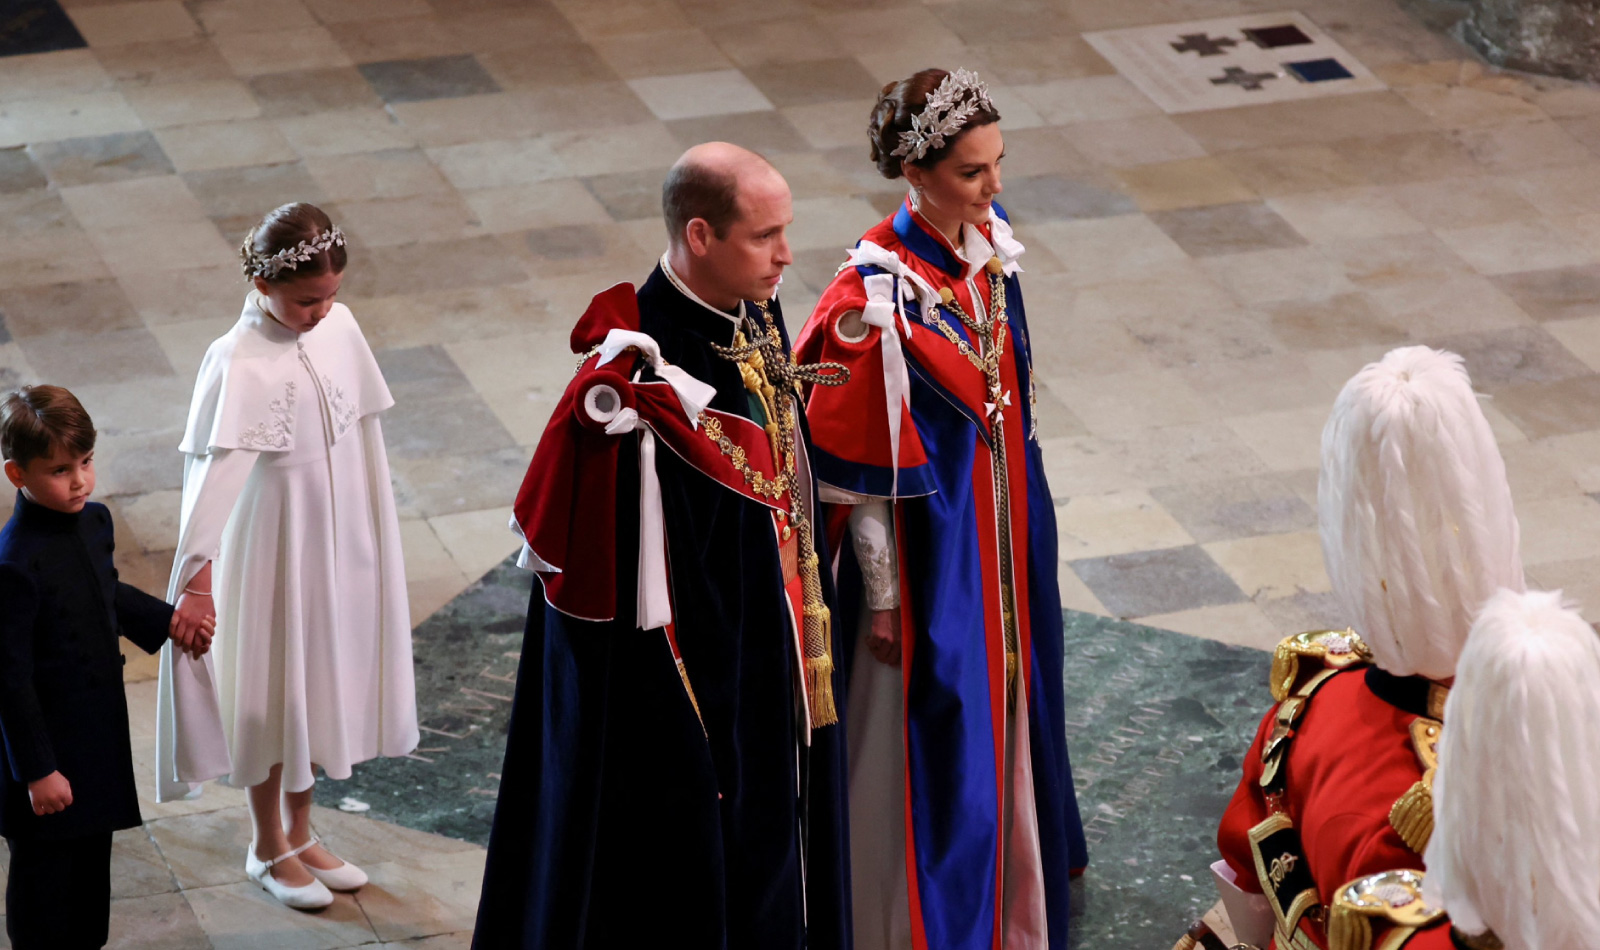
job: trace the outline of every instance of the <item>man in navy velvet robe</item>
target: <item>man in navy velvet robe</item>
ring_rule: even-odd
[[[810,572],[811,593],[801,596],[805,549],[796,562],[796,540],[817,524],[801,413],[775,288],[790,257],[784,230],[792,218],[788,186],[765,160],[736,146],[714,143],[691,149],[670,172],[663,194],[670,248],[637,294],[623,284],[599,296],[573,334],[574,351],[587,354],[540,443],[516,508],[526,564],[539,572],[532,598],[474,945],[475,950],[681,947],[849,950],[850,921],[842,724],[829,724],[833,677],[805,619],[833,598],[826,561]],[[766,340],[763,355],[739,346]]]

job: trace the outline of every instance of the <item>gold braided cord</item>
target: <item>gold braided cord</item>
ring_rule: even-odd
[[[797,427],[798,397],[803,382],[837,386],[849,380],[849,369],[838,363],[798,366],[786,349],[768,305],[757,303],[765,327],[752,326],[749,340],[742,329],[736,333],[732,346],[711,345],[718,356],[738,363],[741,378],[747,391],[761,400],[777,473],[771,479],[750,465],[745,450],[725,434],[719,420],[702,411],[699,416],[701,431],[716,444],[758,496],[775,500],[788,497],[789,527],[798,535],[798,568],[802,586],[802,640],[808,704],[813,727],[837,724],[838,718],[832,683],[831,613],[823,600],[819,563],[812,526],[804,501],[797,489]]]
[[[1014,704],[1020,655],[1020,643],[1015,595],[1015,566],[1011,524],[1009,472],[1002,403],[1004,396],[1000,370],[1004,347],[1007,302],[1001,261],[992,257],[984,269],[989,281],[991,296],[988,319],[980,320],[969,316],[948,287],[941,289],[941,305],[952,313],[972,332],[982,351],[977,354],[938,314],[937,307],[929,308],[929,320],[971,362],[984,373],[989,397],[993,406],[990,419],[991,441],[991,467],[1000,554],[1002,613],[1008,707]]]

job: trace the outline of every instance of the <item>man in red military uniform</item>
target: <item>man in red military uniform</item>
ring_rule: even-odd
[[[1432,786],[1445,705],[1458,657],[1477,609],[1499,588],[1523,589],[1517,527],[1502,459],[1457,355],[1408,346],[1365,368],[1343,388],[1324,434],[1318,510],[1325,562],[1352,631],[1303,634],[1281,642],[1274,656],[1271,688],[1277,704],[1265,717],[1246,756],[1242,780],[1222,819],[1218,840],[1223,861],[1214,867],[1236,930],[1245,943],[1282,950],[1418,950],[1453,946],[1442,912],[1422,899],[1422,857],[1433,829]]]

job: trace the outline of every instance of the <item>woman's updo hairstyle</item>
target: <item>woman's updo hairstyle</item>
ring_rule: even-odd
[[[270,283],[283,283],[300,277],[342,272],[347,264],[346,239],[324,211],[309,203],[295,202],[280,206],[267,214],[247,235],[240,250],[244,275],[247,280],[260,277]]]
[[[900,144],[901,133],[912,131],[912,119],[923,111],[927,99],[951,73],[945,69],[931,68],[922,70],[903,80],[890,83],[882,88],[869,120],[870,158],[884,177],[891,180],[902,177],[902,157],[892,154]],[[929,169],[941,162],[957,141],[971,129],[1000,121],[1001,115],[990,105],[981,102],[976,111],[955,135],[946,138],[942,146],[930,149],[920,158],[911,160],[911,164]]]

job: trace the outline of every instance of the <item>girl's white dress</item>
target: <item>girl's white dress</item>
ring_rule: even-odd
[[[237,325],[209,348],[197,381],[184,440],[185,466],[179,545],[169,589],[172,601],[207,561],[212,561],[217,630],[210,654],[198,662],[167,646],[162,654],[158,710],[158,801],[187,797],[205,780],[223,776],[236,788],[259,784],[280,761],[284,790],[302,791],[314,783],[313,762],[334,778],[349,778],[352,764],[377,756],[403,756],[418,745],[409,613],[397,517],[379,418],[394,403],[375,360],[349,309],[337,303],[321,324],[303,335],[281,326],[263,308],[265,300],[252,292]]]

